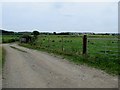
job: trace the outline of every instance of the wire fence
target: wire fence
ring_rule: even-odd
[[[37,44],[37,46],[41,47],[41,48],[53,51],[53,52],[57,52],[67,54],[74,54],[78,55],[82,53],[81,50],[82,52],[82,38],[81,37],[71,36],[40,36],[38,41],[36,42]]]
[[[87,50],[89,55],[95,55],[100,56],[98,55],[106,56],[112,59],[113,58],[114,59],[118,59],[120,51],[118,49],[118,43],[120,39],[116,38],[88,38],[88,50]]]
[[[119,39],[117,38],[96,38],[86,37],[86,39],[82,36],[56,36],[58,35],[52,36],[44,36],[44,35],[39,37],[36,43],[36,47],[38,48],[42,48],[54,52],[62,53],[70,55],[79,55],[77,56],[84,54],[90,55],[93,56],[97,55],[98,56],[100,55],[105,56],[109,56],[111,58],[118,58],[118,53],[120,53],[120,51],[118,51],[118,43]],[[87,41],[84,41],[85,39]]]

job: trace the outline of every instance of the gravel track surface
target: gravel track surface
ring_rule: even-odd
[[[63,58],[56,57],[47,53],[39,51],[26,48],[19,46],[16,44],[4,44],[3,47],[5,48],[6,52],[6,60],[5,65],[3,71],[3,88],[117,88],[118,86],[118,77],[109,75],[102,71],[89,67],[82,65],[79,66],[71,63],[66,60],[62,59]],[[16,48],[11,48],[14,47]]]

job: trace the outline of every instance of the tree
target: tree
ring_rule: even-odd
[[[34,38],[38,38],[37,37],[39,34],[39,32],[37,31],[33,31]]]
[[[53,32],[54,35],[56,35],[56,32]]]

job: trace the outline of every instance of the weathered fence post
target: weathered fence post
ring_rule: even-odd
[[[87,35],[84,35],[83,38],[83,54],[87,54]]]
[[[63,50],[63,36],[61,41],[62,45],[62,52]]]
[[[48,36],[48,50],[50,47],[50,38]]]

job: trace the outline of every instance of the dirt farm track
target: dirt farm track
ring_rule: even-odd
[[[19,46],[16,44],[4,44],[3,47],[5,48],[6,52],[6,56],[5,60],[6,60],[3,70],[3,80],[2,85],[3,83],[3,88],[117,88],[118,86],[118,77],[109,75],[102,71],[89,67],[82,65],[79,66],[69,62],[68,61],[58,57],[56,57],[47,53],[35,50],[29,49]],[[14,47],[16,48],[11,48],[11,46]]]

